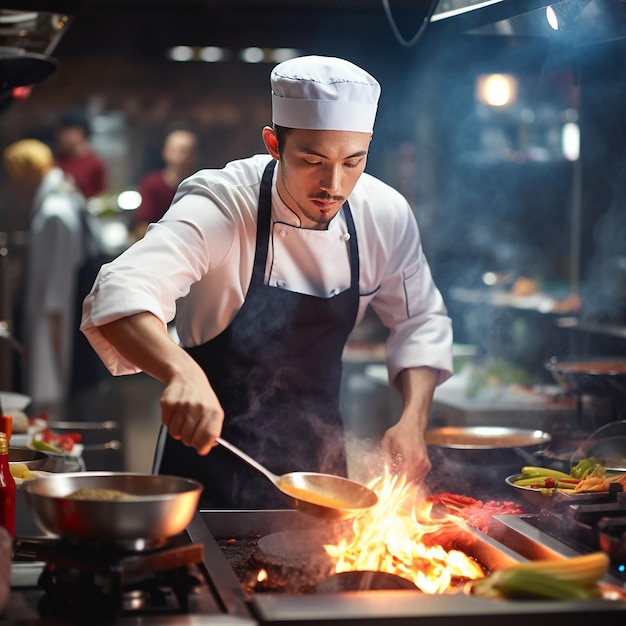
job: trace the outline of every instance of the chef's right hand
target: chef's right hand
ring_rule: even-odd
[[[172,377],[167,384],[160,401],[161,407],[162,422],[168,429],[170,435],[184,444],[194,448],[201,455],[206,455],[216,443],[216,439],[221,433],[224,417],[224,412],[215,393],[208,381],[202,369],[194,362],[182,372]]]
[[[140,369],[166,385],[161,397],[161,417],[171,436],[186,445],[195,448],[201,456],[207,454],[216,443],[216,438],[221,432],[224,416],[223,410],[204,372],[195,360],[176,342],[170,337],[166,325],[151,312],[142,312],[114,320],[98,327],[102,335],[120,355]]]

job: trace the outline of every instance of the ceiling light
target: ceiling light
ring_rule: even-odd
[[[517,97],[517,82],[514,76],[502,74],[491,74],[478,77],[476,85],[476,96],[478,100],[495,107],[502,107],[516,101]]]
[[[180,62],[189,61],[193,59],[194,55],[194,49],[190,46],[176,46],[169,49],[167,55],[171,60]]]
[[[549,24],[554,30],[565,31],[572,30],[576,25],[582,13],[591,0],[564,0],[564,1],[556,3],[546,8],[546,18]]]
[[[251,47],[241,50],[240,56],[241,60],[248,63],[259,63],[265,60],[265,54],[262,48],[255,47]]]
[[[297,57],[301,55],[301,51],[297,49],[291,48],[277,48],[272,51],[271,55],[273,62],[280,63]]]
[[[201,49],[200,54],[200,60],[207,62],[219,62],[225,60],[225,51],[223,48],[215,46],[206,46]]]

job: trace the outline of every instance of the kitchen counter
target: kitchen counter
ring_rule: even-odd
[[[470,397],[467,393],[469,381],[462,372],[453,376],[435,390],[431,411],[431,425],[436,426],[506,426],[547,429],[554,420],[577,420],[577,410],[575,402],[570,399],[562,398],[560,387],[547,385],[530,388],[524,388],[517,386],[502,386],[486,387]],[[388,386],[387,367],[373,364],[365,368],[366,375],[374,381],[382,385]]]

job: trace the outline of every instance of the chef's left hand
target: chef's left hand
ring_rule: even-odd
[[[405,475],[408,481],[422,482],[431,469],[431,464],[423,436],[422,430],[419,426],[419,421],[401,417],[397,424],[387,430],[382,439],[381,448],[387,466],[391,471]]]
[[[404,408],[398,422],[386,431],[381,443],[382,450],[387,466],[398,473],[404,474],[408,481],[422,482],[431,469],[431,465],[424,439],[424,432],[428,423],[428,417],[434,391],[438,378],[437,371],[429,367],[404,368],[398,375],[396,381],[404,401]]]

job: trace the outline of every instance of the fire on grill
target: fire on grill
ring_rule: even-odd
[[[454,593],[468,581],[481,578],[489,573],[488,568],[467,544],[467,525],[469,521],[476,530],[486,532],[489,518],[495,514],[522,512],[514,503],[482,502],[465,496],[450,494],[426,495],[412,483],[407,483],[402,476],[386,474],[367,485],[380,497],[378,504],[350,521],[303,530],[286,530],[261,537],[225,540],[220,543],[247,592],[284,591],[295,593],[315,593],[356,589],[399,588],[417,589],[427,594]]]

